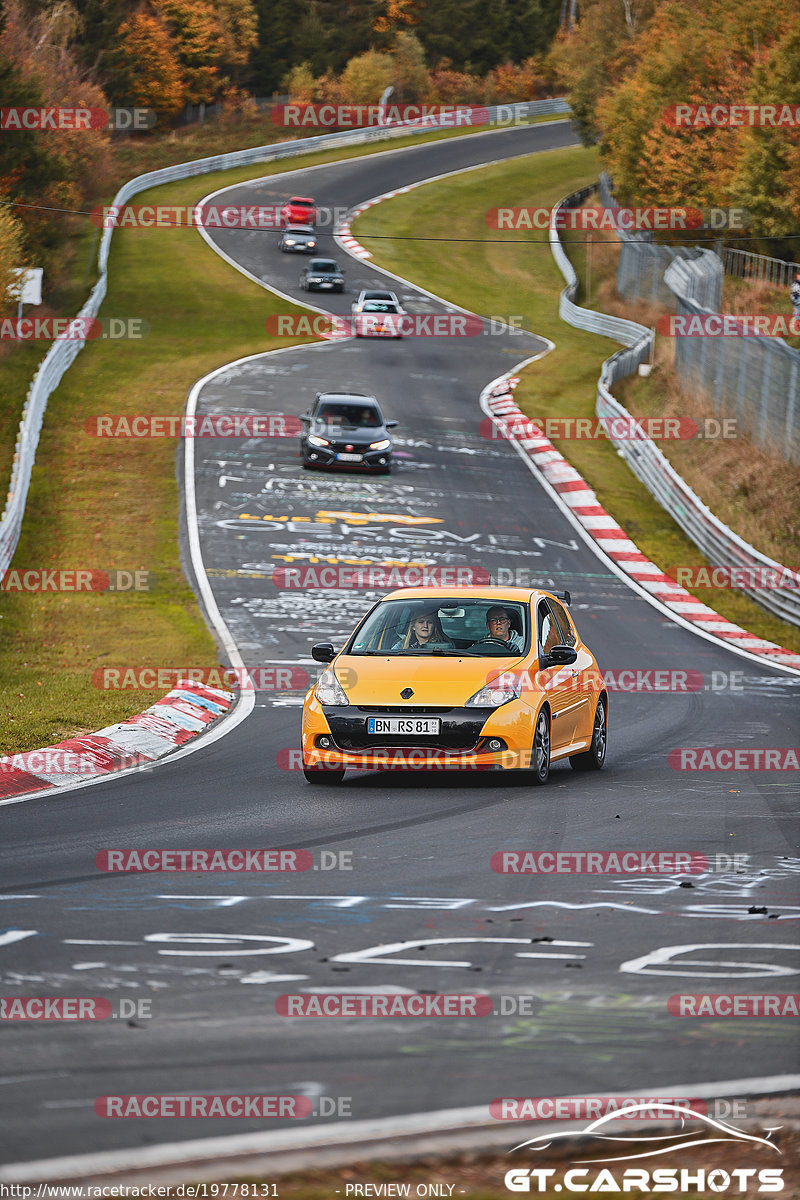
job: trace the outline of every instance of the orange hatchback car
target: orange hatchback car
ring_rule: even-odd
[[[348,769],[523,769],[533,784],[545,784],[553,761],[568,758],[575,770],[600,770],[607,754],[608,698],[599,667],[568,612],[570,594],[518,588],[473,587],[464,589],[416,588],[393,592],[372,606],[338,654],[329,642],[313,646],[314,660],[329,664],[305,698],[302,721],[303,772],[310,783],[339,783]]]

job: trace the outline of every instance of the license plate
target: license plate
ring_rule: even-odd
[[[379,734],[434,735],[439,734],[441,722],[439,718],[368,718],[367,733],[372,734]]]
[[[353,453],[336,453],[336,459],[340,461],[362,461],[362,455]]]
[[[324,281],[320,286],[323,288],[330,288],[333,286],[332,282],[328,281]]]

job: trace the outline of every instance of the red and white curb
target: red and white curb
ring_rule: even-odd
[[[519,381],[517,376],[504,376],[489,387],[485,407],[501,433],[519,446],[567,507],[580,526],[612,562],[669,611],[703,632],[749,654],[800,671],[800,655],[753,634],[723,617],[684,589],[645,556],[599,502],[595,493],[579,473],[514,403],[513,392]]]
[[[233,701],[233,693],[188,681],[179,681],[175,688],[145,711],[123,722],[82,737],[73,738],[47,748],[0,757],[0,799],[85,781],[90,777],[109,775],[159,759],[195,738],[229,710]]]
[[[353,256],[360,259],[370,259],[374,256],[352,236],[351,225],[363,212],[383,201],[411,191],[415,185],[388,192],[378,197],[372,198],[364,202],[349,213],[347,220],[334,231],[335,240]]]

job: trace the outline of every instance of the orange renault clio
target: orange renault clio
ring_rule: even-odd
[[[302,755],[305,778],[312,784],[340,783],[347,768],[397,769],[480,768],[524,769],[534,785],[547,782],[551,762],[568,757],[575,770],[600,770],[606,758],[608,699],[596,660],[582,640],[568,612],[570,593],[553,593],[525,588],[411,588],[392,592],[370,609],[338,654],[331,643],[319,643],[311,649],[314,660],[329,664],[303,701]]]

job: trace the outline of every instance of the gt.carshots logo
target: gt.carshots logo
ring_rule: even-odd
[[[712,1169],[666,1165],[650,1167],[617,1165],[632,1160],[685,1156],[691,1149],[722,1143],[732,1151],[747,1151],[757,1163],[770,1155],[783,1153],[771,1138],[776,1129],[768,1129],[766,1137],[752,1134],[696,1108],[695,1101],[649,1100],[630,1099],[623,1108],[610,1110],[581,1130],[555,1131],[532,1138],[514,1147],[512,1153],[522,1150],[541,1151],[580,1136],[582,1157],[571,1162],[579,1164],[566,1170],[549,1167],[515,1167],[504,1173],[505,1188],[512,1192],[569,1192],[658,1193],[667,1192],[703,1194],[707,1191],[718,1194],[775,1193],[784,1191],[783,1168],[751,1165]],[[676,1132],[632,1135],[631,1130],[615,1132],[614,1123],[621,1120],[652,1120],[653,1106],[658,1105],[658,1118],[674,1126]],[[613,1168],[591,1164],[592,1139],[597,1138],[606,1154],[598,1163],[614,1163]]]

